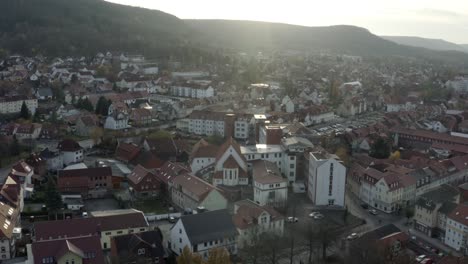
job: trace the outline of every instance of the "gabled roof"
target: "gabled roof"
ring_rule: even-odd
[[[273,163],[265,160],[256,160],[252,162],[252,168],[253,166],[252,173],[253,181],[258,182],[262,184],[269,184],[282,183],[286,182],[286,179],[282,177],[277,166]]]
[[[149,231],[138,233],[136,233],[112,237],[113,242],[111,247],[115,247],[115,251],[121,256],[127,256],[129,252],[131,252],[139,248],[142,244],[148,246],[145,248],[150,248],[150,252],[145,252],[146,254],[150,254],[151,257],[158,257],[162,256],[166,253],[162,244],[162,233],[158,230]]]
[[[181,220],[184,227],[186,233],[192,245],[195,245],[200,243],[222,239],[224,239],[227,237],[237,236],[238,233],[230,215],[227,210],[223,209],[224,210],[218,210],[189,215],[183,216],[179,219]]]
[[[191,174],[187,173],[176,177],[171,181],[177,189],[177,186],[181,186],[184,193],[191,196],[191,197],[199,202],[203,200],[211,191],[215,189],[215,187],[209,183]]]
[[[137,146],[135,144],[127,143],[121,143],[117,146],[116,153],[116,158],[123,161],[128,162],[129,162],[136,158],[139,153],[141,149]]]
[[[468,226],[468,205],[463,204],[459,204],[447,217],[453,220],[466,226]]]
[[[135,185],[137,185],[142,181],[148,177],[156,177],[155,175],[146,169],[142,166],[141,165],[137,165],[128,177],[128,180]]]
[[[216,160],[219,160],[226,151],[232,146],[234,150],[238,153],[239,157],[241,157],[244,162],[246,162],[245,158],[242,154],[240,147],[240,146],[231,136],[230,138],[226,140],[223,144],[218,150],[216,157]]]
[[[182,175],[191,172],[188,168],[184,166],[180,163],[175,163],[168,161],[156,172],[156,176],[162,181],[167,184],[169,182],[173,181],[174,178],[180,175]]]
[[[34,263],[43,263],[43,258],[52,257],[56,263],[62,256],[69,252],[83,258],[83,264],[104,264],[105,262],[104,256],[101,247],[100,239],[97,235],[89,236],[89,235],[84,237],[63,239],[57,240],[33,242],[32,245],[32,250],[34,258]]]
[[[71,152],[80,150],[83,148],[75,141],[70,139],[66,139],[62,141],[58,144],[58,149],[61,151]]]
[[[244,200],[236,203],[237,210],[236,211],[232,218],[235,226],[239,229],[246,229],[252,226],[257,225],[260,221],[258,218],[264,213],[268,214],[270,221],[276,221],[285,218],[278,212],[274,208],[267,206],[261,206],[249,200]]]

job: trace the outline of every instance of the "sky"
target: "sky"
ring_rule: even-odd
[[[278,22],[308,26],[353,25],[363,27],[378,35],[417,36],[421,37],[441,39],[461,44],[468,44],[468,0],[281,0],[149,0],[107,0],[111,2],[160,10],[183,19],[227,19]]]

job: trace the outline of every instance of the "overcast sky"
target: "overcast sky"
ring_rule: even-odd
[[[160,10],[174,15],[183,19],[193,18],[198,19],[233,19],[278,22],[310,26],[321,26],[345,24],[365,27],[375,34],[384,35],[417,36],[431,38],[439,38],[458,43],[468,43],[468,0],[281,0],[234,0],[230,1],[224,0],[108,0],[112,2]]]

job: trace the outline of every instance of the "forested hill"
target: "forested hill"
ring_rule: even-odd
[[[421,47],[434,50],[452,50],[466,52],[468,53],[468,49],[467,49],[461,45],[457,45],[457,44],[440,39],[433,39],[417,37],[407,36],[380,36],[383,38],[396,43],[404,45],[417,47]]]
[[[0,47],[9,51],[29,54],[34,53],[43,53],[57,55],[77,54],[86,55],[93,54],[97,51],[110,50],[117,50],[140,51],[148,54],[164,52],[185,45],[191,31],[183,21],[174,16],[158,11],[114,4],[101,0],[0,0]]]
[[[276,23],[246,21],[224,20],[185,20],[191,27],[207,36],[212,42],[221,46],[251,49],[265,48],[276,49],[288,49],[312,51],[318,50],[366,56],[405,56],[420,57],[444,60],[468,62],[468,55],[461,52],[453,51],[437,51],[416,47],[412,47],[398,44],[384,39],[371,33],[366,29],[353,26],[344,26],[310,27]]]
[[[10,52],[27,55],[42,54],[50,56],[59,55],[92,55],[99,51],[122,51],[142,53],[149,57],[178,55],[182,57],[197,57],[197,55],[210,53],[214,50],[221,49],[243,50],[250,49],[255,51],[260,49],[279,50],[324,51],[366,56],[386,56],[421,57],[454,62],[468,62],[468,54],[454,51],[436,51],[415,47],[404,46],[381,38],[362,28],[350,26],[309,27],[263,22],[216,20],[181,20],[174,16],[158,11],[115,4],[99,0],[0,0],[0,48]]]

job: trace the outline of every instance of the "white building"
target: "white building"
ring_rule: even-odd
[[[182,216],[170,230],[170,240],[169,247],[171,251],[177,255],[180,255],[183,251],[185,247],[189,248],[191,252],[196,253],[206,259],[209,257],[209,251],[216,248],[223,248],[227,250],[230,255],[236,255],[238,250],[237,245],[238,233],[236,228],[233,223],[231,216],[227,210],[217,210]]]
[[[233,221],[239,234],[238,241],[238,246],[240,249],[248,245],[264,233],[270,233],[275,234],[280,237],[282,237],[284,232],[284,217],[273,208],[268,206],[261,206],[250,200],[243,200],[234,204],[234,210]]]
[[[309,160],[308,191],[307,190],[308,196],[314,204],[319,206],[330,205],[345,206],[346,169],[337,156],[324,152],[310,152]]]
[[[247,164],[245,159],[241,152],[240,147],[237,142],[233,138],[229,138],[220,148],[218,152],[214,166],[214,170],[213,183],[216,187],[218,185],[233,186],[244,185],[248,185],[248,181]]]
[[[468,235],[468,205],[460,204],[447,217],[445,237],[445,244],[458,251],[462,251],[465,255],[468,251],[468,241],[467,243]]]
[[[268,161],[261,160],[257,160],[252,162],[252,173],[254,192],[254,202],[262,206],[267,205],[275,207],[279,207],[284,206],[287,201],[288,189],[288,184],[287,180],[282,177],[280,172],[275,164]]]
[[[327,109],[323,109],[322,108],[318,109],[315,109],[315,111],[308,111],[307,115],[305,117],[303,122],[305,126],[309,126],[317,124],[329,122],[334,120],[335,116],[334,112]]]
[[[7,97],[0,97],[0,114],[20,113],[23,102],[25,103],[29,111],[33,114],[35,113],[38,106],[38,101],[36,98],[32,98],[24,96],[11,96]]]
[[[75,141],[66,139],[66,140],[61,141],[58,145],[58,149],[60,153],[61,157],[62,155],[63,164],[67,165],[82,162],[84,158],[84,152],[82,147]]]
[[[188,118],[189,122],[188,131],[193,134],[200,135],[204,135],[208,136],[217,135],[223,137],[227,137],[231,136],[237,139],[247,139],[249,136],[249,119],[248,115],[236,114],[228,114],[220,112],[200,111],[193,111]]]
[[[213,97],[214,95],[214,88],[210,86],[206,87],[200,87],[180,86],[172,86],[171,89],[171,94],[174,96],[182,97],[199,98],[206,98]]]
[[[458,92],[464,93],[468,92],[468,78],[461,77],[457,77],[453,80],[451,80],[446,82],[446,86],[447,88],[451,88]]]
[[[119,130],[126,129],[130,127],[128,124],[129,119],[128,115],[127,115],[123,113],[118,113],[111,116],[108,116],[105,121],[104,128],[106,129],[115,130]]]

